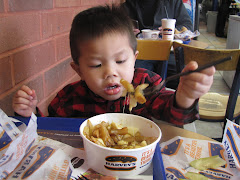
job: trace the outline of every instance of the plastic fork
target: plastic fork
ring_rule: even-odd
[[[89,180],[89,179],[80,173],[80,177],[79,175],[77,179],[74,180]]]
[[[175,75],[168,77],[162,81],[161,82],[161,83],[156,86],[152,87],[149,87],[143,90],[144,95],[148,96],[149,95],[153,94],[159,91],[164,87],[166,83],[172,80],[178,79],[179,77],[188,75],[195,72],[199,72],[203,70],[212,66],[215,66],[216,65],[232,59],[232,58],[233,57],[229,56],[225,58],[223,58],[221,59],[210,63],[204,64],[206,65],[201,66],[195,70],[191,71],[187,71],[185,72],[179,73]]]

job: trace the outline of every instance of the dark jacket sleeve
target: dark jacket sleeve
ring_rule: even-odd
[[[138,15],[137,10],[135,0],[129,1],[130,0],[126,0],[121,6],[122,6],[123,10],[125,10],[129,16],[129,17],[133,19],[138,20],[137,13]]]
[[[176,3],[175,8],[175,15],[174,15],[176,19],[176,27],[179,31],[184,26],[188,29],[192,31],[193,31],[193,24],[191,19],[184,4],[183,4],[182,0],[175,0]]]

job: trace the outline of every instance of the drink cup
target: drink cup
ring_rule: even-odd
[[[142,31],[143,39],[158,39],[158,34],[159,36],[160,31],[156,30],[147,29],[143,29]]]
[[[158,30],[152,30],[151,35],[151,39],[158,39],[160,31]]]
[[[174,34],[175,28],[176,19],[168,19],[164,18],[163,20],[162,18],[162,39],[164,40],[168,40],[173,41],[174,38]]]

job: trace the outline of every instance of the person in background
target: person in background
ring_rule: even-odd
[[[123,9],[126,10],[131,19],[137,20],[139,24],[139,30],[135,29],[134,31],[135,33],[139,32],[143,29],[157,29],[161,28],[162,24],[161,23],[161,19],[166,18],[176,19],[176,29],[181,30],[184,25],[188,30],[193,31],[193,25],[190,17],[182,1],[183,0],[126,0],[122,5]],[[150,70],[159,74],[160,74],[162,68],[162,63],[156,61],[152,61],[136,60],[136,67],[142,67]],[[170,76],[176,74],[176,67],[175,58],[173,53],[171,53],[169,58],[168,65],[167,76]],[[171,81],[166,86],[171,88],[176,89],[178,81]],[[167,10],[167,15],[166,13]]]
[[[136,49],[137,45],[137,41],[132,29],[131,19],[118,7],[98,6],[81,12],[76,15],[72,23],[70,34],[70,44],[72,59],[71,66],[76,72],[80,76],[81,80],[70,84],[63,88],[52,101],[48,108],[49,112],[49,116],[62,117],[84,117],[88,118],[98,114],[109,113],[122,113],[126,104],[125,113],[130,113],[128,109],[129,100],[122,96],[124,89],[120,82],[121,78],[127,81],[135,87],[141,84],[146,83],[153,87],[158,85],[163,80],[160,76],[146,69],[140,68],[134,68],[135,63],[138,53]],[[181,126],[186,123],[190,123],[199,118],[198,109],[198,99],[209,90],[213,81],[213,75],[216,69],[212,67],[205,70],[182,77],[176,92],[166,90],[165,88],[153,95],[145,97],[147,100],[145,104],[141,104],[132,109],[131,113],[152,119],[152,117],[163,120]],[[34,111],[41,115],[40,110],[37,111],[37,96],[34,90],[29,87],[24,85],[14,96],[12,105],[15,112],[22,116],[29,117]],[[196,62],[190,62],[184,69],[184,71],[195,70],[198,66]]]

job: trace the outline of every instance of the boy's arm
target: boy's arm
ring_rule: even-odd
[[[198,119],[199,119],[198,100],[195,100],[191,107],[187,108],[182,108],[177,105],[176,100],[176,92],[167,90],[166,89],[162,89],[159,93],[149,99],[146,104],[146,108],[151,110],[151,114],[152,116],[157,119],[166,121],[167,122],[174,124],[180,127],[181,127],[185,124],[190,123]]]
[[[151,96],[145,97],[147,98],[147,102],[143,105],[139,105],[135,108],[133,108],[133,113],[146,117],[150,118],[153,117],[157,119],[166,121],[174,124],[178,126],[181,126],[187,123],[193,122],[194,120],[199,119],[198,108],[198,100],[195,100],[191,107],[187,108],[180,108],[176,102],[176,91],[166,90],[166,88],[164,88],[159,92]],[[162,79],[159,75],[154,73],[150,71],[137,68],[135,72],[133,84],[136,86],[140,84],[147,83],[151,85],[149,86],[156,86],[160,83]]]
[[[179,126],[181,126],[187,123],[190,123],[197,119],[199,119],[198,100],[201,96],[208,92],[212,84],[213,80],[213,76],[215,72],[215,67],[211,67],[207,69],[197,73],[193,73],[187,76],[180,77],[180,82],[178,87],[175,93],[170,97],[167,92],[162,92],[155,101],[155,103],[164,104],[162,107],[163,111],[159,108],[160,115],[162,114],[164,119]],[[198,66],[197,63],[192,61],[185,67],[183,71],[195,70]]]

